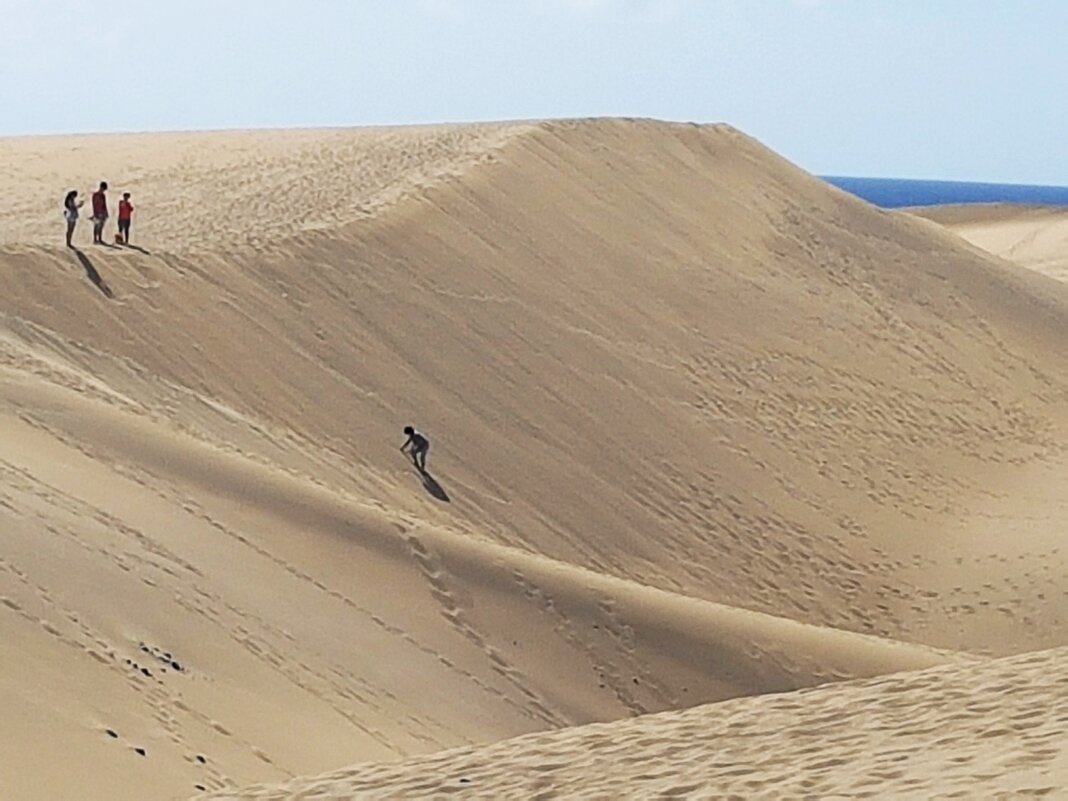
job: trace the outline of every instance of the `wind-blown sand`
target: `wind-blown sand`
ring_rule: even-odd
[[[405,129],[0,139],[9,196],[33,199],[0,212],[0,698],[13,724],[0,733],[0,797],[181,797],[598,722],[617,727],[624,752],[638,715],[736,699],[672,718],[882,691],[847,682],[904,670],[982,671],[990,658],[1068,644],[1068,286],[976,250],[929,222],[879,211],[796,169],[730,127],[608,120]],[[106,181],[138,204],[133,239],[144,251],[86,246],[88,222],[79,223],[76,253],[63,240],[58,201],[70,186]],[[903,678],[901,734],[918,755],[933,747],[923,679]],[[423,481],[397,451],[407,422],[431,435],[430,477]],[[541,789],[575,795],[600,792],[552,772]],[[702,776],[700,793],[718,793],[717,774]]]

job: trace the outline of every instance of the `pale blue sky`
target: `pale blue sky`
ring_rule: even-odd
[[[346,125],[605,115],[730,122],[806,168],[816,173],[1068,184],[1068,0],[0,0],[0,134],[100,131]]]

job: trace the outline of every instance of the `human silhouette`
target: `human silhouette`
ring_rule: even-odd
[[[134,208],[130,200],[131,195],[128,192],[123,194],[122,198],[118,205],[118,232],[123,244],[129,245],[130,233],[130,229]]]
[[[426,473],[426,463],[427,455],[430,445],[429,441],[424,435],[417,431],[409,425],[404,427],[403,432],[408,438],[404,444],[399,449],[403,452],[408,452],[415,467],[422,473]]]
[[[66,195],[64,201],[64,217],[67,223],[66,234],[66,246],[72,249],[72,238],[79,216],[79,210],[85,201],[77,199],[78,190],[71,190]]]
[[[104,227],[109,215],[107,206],[106,191],[109,185],[105,182],[101,182],[98,191],[93,193],[92,198],[93,221],[94,225],[93,230],[93,240],[94,244],[104,244],[103,235]]]

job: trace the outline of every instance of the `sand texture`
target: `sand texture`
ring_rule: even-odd
[[[693,709],[531,735],[478,748],[464,748],[393,764],[363,765],[274,787],[248,788],[236,794],[220,793],[212,798],[246,801],[456,797],[477,799],[632,798],[1030,798],[1062,796],[1068,765],[1063,731],[1068,718],[1068,647],[957,667],[933,669],[779,695],[724,702]]]
[[[175,252],[260,250],[274,240],[375,215],[406,195],[418,192],[481,161],[492,160],[499,145],[532,126],[514,123],[455,126],[427,126],[301,131],[244,131],[0,138],[0,160],[7,168],[3,180],[13,199],[0,213],[0,240],[40,244],[57,241],[54,233],[66,192],[75,188],[85,201],[84,218],[91,216],[89,197],[102,180],[109,182],[111,218],[115,218],[121,193],[130,191],[136,211],[136,237]],[[88,222],[82,222],[83,241],[90,241]]]
[[[1001,204],[977,204],[913,208],[908,212],[937,222],[978,247],[1062,281],[1068,281],[1068,208]]]
[[[843,729],[809,755],[820,787],[846,787],[857,778],[852,738],[901,743],[917,756],[987,753],[940,741],[942,683],[980,677],[959,691],[990,714],[945,726],[989,726],[987,747],[1030,757],[1015,726],[1001,725],[998,671],[1037,671],[1036,662],[991,660],[1040,650],[1044,674],[1057,675],[1068,638],[1068,500],[1063,491],[1068,459],[1068,285],[979,249],[927,220],[878,210],[811,177],[731,127],[587,120],[402,129],[0,139],[0,186],[26,206],[0,212],[0,639],[0,703],[11,723],[0,730],[0,798],[180,798],[380,762],[383,794],[413,791],[406,760],[446,750],[496,745],[514,761],[550,764],[541,792],[573,797],[602,792],[580,783],[581,764],[540,758],[541,736],[588,737],[581,725],[619,726],[618,783],[603,792],[645,794],[627,765],[649,713],[660,772],[674,771],[665,737],[686,750],[698,720],[820,720],[822,705],[839,705]],[[84,219],[68,251],[58,206],[65,189],[101,179],[135,194],[134,249],[92,246]],[[713,796],[741,783],[695,755],[685,756],[689,781],[651,787]],[[431,436],[430,475],[420,476],[398,451],[407,422]],[[1043,684],[1017,701],[1060,710],[1056,686]],[[931,756],[928,790],[979,775],[944,771]],[[524,775],[491,779],[492,765],[479,774],[523,798]],[[870,722],[852,705],[872,702],[900,710]],[[426,792],[452,779],[442,755]],[[990,792],[1018,780],[991,769]],[[337,798],[351,792],[352,773],[340,773]],[[1029,787],[1042,788],[1063,774],[1035,775]]]

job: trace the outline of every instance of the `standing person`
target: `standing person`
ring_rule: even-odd
[[[123,194],[122,199],[118,205],[118,232],[122,238],[123,244],[129,244],[130,227],[134,208],[129,200],[131,195],[128,192]]]
[[[410,448],[410,456],[413,463],[421,473],[426,473],[426,459],[430,444],[427,438],[409,425],[404,427],[403,432],[408,438],[406,442],[401,447],[401,451],[404,452]]]
[[[98,191],[94,192],[92,196],[93,221],[94,225],[93,232],[93,240],[94,244],[104,244],[103,237],[103,231],[108,215],[106,192],[108,186],[106,182],[101,182]]]
[[[76,199],[78,194],[77,190],[71,190],[66,195],[64,201],[64,217],[67,223],[66,236],[66,246],[72,249],[72,238],[77,222],[79,215],[79,210],[85,201]]]

